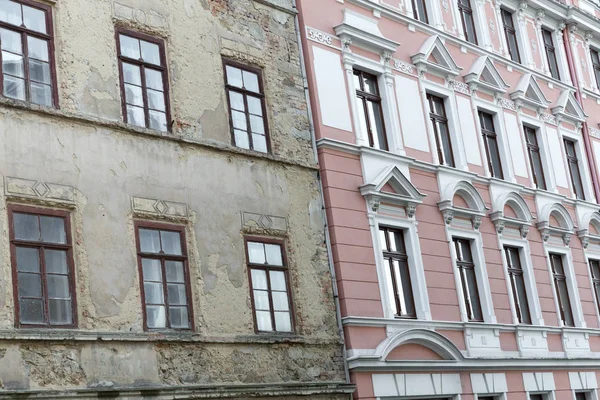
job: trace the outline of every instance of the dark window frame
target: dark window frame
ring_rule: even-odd
[[[473,257],[472,244],[472,240],[467,238],[457,237],[452,237],[452,245],[454,246],[456,254],[456,266],[459,270],[463,298],[465,305],[469,322],[484,322],[484,312],[481,301],[481,297],[479,291],[479,283],[477,279],[475,259]],[[467,279],[464,272],[467,269],[472,271],[475,283],[475,293],[474,294],[479,304],[479,308],[482,314],[480,318],[474,315],[475,309],[472,304],[472,299],[469,299],[471,293],[469,293],[469,287],[467,283]],[[470,258],[474,261],[459,260],[459,256],[457,248],[459,242],[467,243],[470,254]]]
[[[596,300],[597,307],[600,311],[600,260],[596,259],[591,259],[591,257],[588,261],[593,288],[594,293]],[[594,269],[598,269],[598,274],[594,273]]]
[[[575,326],[574,315],[566,275],[565,264],[563,261],[564,255],[559,253],[549,253],[553,281],[559,308],[559,312],[563,326],[573,327]],[[561,293],[559,289],[560,282],[564,283],[567,293],[567,298],[565,299],[561,298]],[[561,273],[556,271],[554,260],[559,260],[563,272]],[[567,321],[567,314],[564,310],[568,307],[569,313],[568,318],[569,316],[573,321]],[[566,305],[562,303],[566,301]]]
[[[547,190],[544,169],[540,147],[538,141],[537,129],[527,125],[523,126],[524,131],[528,155],[530,163],[531,171],[534,183],[538,189]],[[535,168],[534,163],[534,159],[536,155],[539,160],[541,171],[541,177],[538,177]],[[531,134],[535,140],[535,144],[528,139],[530,138],[529,134]]]
[[[193,304],[193,296],[191,284],[191,278],[189,266],[189,257],[187,247],[186,226],[145,220],[134,220],[134,225],[136,245],[136,254],[140,284],[140,291],[143,319],[143,328],[146,332],[169,331],[195,331],[195,322]],[[142,258],[159,259],[161,263],[162,282],[164,301],[166,323],[166,327],[156,328],[149,328],[147,324],[147,312],[146,307]],[[170,324],[166,274],[164,264],[165,260],[182,261],[183,263],[188,312],[189,328],[171,328]],[[182,256],[157,253],[143,253],[141,250],[141,243],[139,233],[140,229],[176,232],[180,234]]]
[[[355,68],[352,75],[359,77],[360,87],[356,89],[355,97],[360,100],[360,105],[362,109],[358,111],[364,113],[365,120],[367,129],[367,133],[370,147],[375,148],[374,137],[375,132],[370,122],[367,105],[367,101],[378,104],[380,112],[380,116],[382,123],[383,135],[385,139],[385,143],[380,143],[380,150],[389,150],[389,146],[387,132],[385,125],[385,120],[383,112],[382,99],[379,88],[377,76]],[[377,94],[368,93],[364,88],[364,83],[363,76],[367,76],[374,79],[376,83],[375,87],[377,91]]]
[[[556,54],[556,48],[554,44],[553,32],[549,29],[542,27],[541,30],[545,53],[548,64],[548,68],[551,75],[554,79],[560,80],[560,71]],[[557,70],[553,71],[552,65],[556,65],[556,69]],[[548,44],[547,38],[549,37],[550,42]],[[550,63],[553,59],[554,64]]]
[[[592,65],[594,72],[595,77],[597,86],[600,90],[600,54],[598,50],[593,48],[590,48],[590,56],[592,61]]]
[[[36,104],[31,102],[29,84],[31,81],[29,75],[29,60],[28,47],[26,37],[31,36],[48,42],[48,54],[52,89],[52,108],[60,109],[59,103],[55,54],[53,14],[52,16],[53,6],[30,0],[11,0],[17,3],[41,10],[45,13],[47,33],[46,34],[0,21],[0,28],[11,30],[20,33],[23,47],[24,72],[26,100],[24,101],[4,96],[4,80],[0,75],[0,94],[5,98],[30,104]],[[0,50],[0,67],[3,75],[2,62],[2,55]]]
[[[531,310],[527,296],[528,291],[522,266],[521,253],[521,248],[513,246],[504,246],[504,250],[509,278],[510,283],[512,290],[513,300],[518,320],[520,324],[532,325]],[[520,299],[518,289],[518,279],[522,282],[525,295],[524,303],[523,305]],[[510,251],[516,252],[519,265],[513,265],[512,259],[510,256]],[[524,315],[523,309],[527,310],[527,315]],[[529,317],[529,321],[525,320]]]
[[[429,116],[433,126],[436,142],[438,154],[439,164],[455,167],[455,163],[450,132],[449,122],[446,111],[444,98],[428,92],[426,95],[429,107]],[[446,126],[447,138],[448,142],[447,145],[450,150],[450,160],[447,160],[444,152],[444,148],[443,144],[444,138],[438,128],[438,124]],[[435,112],[434,102],[440,102],[443,115],[437,114]]]
[[[391,272],[393,293],[396,309],[402,311],[399,291],[398,289],[399,285],[396,281],[396,277],[393,264],[393,260],[405,263],[409,278],[408,286],[411,293],[410,293],[414,314],[408,314],[403,315],[396,313],[394,318],[403,319],[417,319],[416,308],[412,283],[412,279],[408,262],[409,257],[407,253],[402,253],[398,251],[384,250],[387,249],[391,249],[388,232],[398,233],[405,249],[406,249],[406,242],[404,236],[404,231],[401,229],[385,226],[380,226],[379,228],[380,232],[384,230],[386,243],[385,244],[385,248],[382,252],[386,268],[390,268]],[[404,300],[407,301],[406,297]]]
[[[237,148],[241,148],[235,144],[235,136],[233,122],[232,111],[229,91],[237,92],[243,95],[244,99],[245,112],[250,150],[259,151],[254,149],[251,130],[250,115],[247,100],[247,96],[260,98],[263,116],[267,154],[271,153],[271,138],[267,113],[266,98],[264,84],[263,70],[259,67],[251,66],[229,58],[222,58],[223,66],[224,82],[227,101],[229,122],[231,137],[231,144]],[[227,81],[227,73],[226,69],[227,65],[256,74],[257,74],[260,93],[253,92],[245,89],[229,85]]]
[[[424,23],[429,24],[429,18],[427,8],[427,1],[425,0],[412,0],[413,14],[414,19]],[[423,8],[424,17],[424,21],[419,18],[419,12],[417,6],[417,2],[421,3],[421,4]]]
[[[504,173],[502,164],[502,160],[500,154],[500,145],[498,141],[498,135],[495,128],[494,114],[491,113],[485,110],[480,110],[478,111],[480,123],[481,133],[483,137],[484,145],[487,157],[488,168],[492,177],[500,179],[504,179]],[[499,173],[498,176],[494,170],[494,169],[491,151],[490,152],[489,140],[494,140],[496,144],[496,156],[498,161]],[[483,122],[484,118],[483,115],[489,116],[492,122],[492,130],[486,129]]]
[[[467,4],[463,3],[463,0],[458,0],[458,8],[461,18],[463,30],[465,36],[465,40],[473,44],[477,45],[478,43],[477,33],[476,29],[474,16],[473,11],[471,4],[471,0],[464,0]],[[467,24],[465,16],[466,14],[470,15],[471,19],[471,26],[474,36],[473,41],[469,40],[468,33]]]
[[[78,326],[76,279],[75,273],[73,243],[70,218],[71,216],[69,212],[64,210],[53,209],[13,204],[7,204],[9,230],[10,252],[14,303],[15,311],[15,328],[45,328],[54,329],[77,328]],[[42,286],[42,298],[44,302],[44,314],[45,324],[28,324],[20,322],[20,307],[18,285],[18,277],[16,247],[23,247],[36,248],[40,250],[47,248],[58,250],[66,251],[67,264],[71,301],[72,323],[63,325],[52,325],[49,320],[47,286],[45,266],[45,258],[40,256],[40,271]],[[58,217],[64,219],[65,236],[66,244],[26,241],[15,239],[14,218],[14,213],[20,213],[41,216],[45,216]]]
[[[509,55],[510,59],[514,62],[521,63],[521,59],[519,45],[518,40],[517,31],[514,25],[513,11],[503,7],[501,9],[501,18]],[[511,41],[510,39],[512,36],[514,38],[516,54],[514,55],[510,45]],[[510,16],[509,21],[507,18]],[[510,21],[510,24],[507,22]]]
[[[146,84],[145,69],[147,67],[152,70],[160,71],[162,76],[164,95],[167,132],[172,133],[172,119],[170,105],[170,97],[169,74],[167,62],[165,41],[163,39],[141,32],[118,26],[115,29],[115,35],[117,50],[117,58],[119,73],[120,84],[121,106],[123,117],[123,121],[127,124],[135,126],[128,121],[127,110],[126,94],[123,70],[123,62],[133,64],[140,67],[140,73],[145,121],[145,127],[140,128],[150,129],[150,123],[149,108],[147,92],[148,88]],[[135,59],[129,58],[121,54],[121,48],[120,35],[128,36],[132,38],[149,42],[158,45],[161,65],[160,66]]]
[[[246,266],[247,271],[254,327],[254,333],[261,335],[277,335],[288,336],[297,334],[296,319],[294,305],[294,298],[291,283],[289,259],[288,261],[285,241],[280,239],[256,236],[244,236],[244,246]],[[288,299],[291,324],[291,332],[286,332],[276,330],[273,302],[272,297],[269,271],[279,271],[284,273]],[[270,312],[273,331],[262,331],[258,329],[258,324],[254,296],[254,291],[251,272],[254,269],[266,271],[266,275],[268,287]],[[265,244],[275,244],[280,246],[283,266],[276,266],[268,264],[256,264],[250,262],[248,247],[248,242],[253,242]]]
[[[577,155],[577,141],[564,137],[563,140],[565,150],[565,154],[569,170],[569,174],[571,179],[572,188],[576,198],[580,200],[585,200],[585,189],[583,185],[583,181],[581,175],[581,170],[579,165],[579,161]],[[570,145],[572,145],[574,155],[570,155],[568,150]],[[579,188],[581,188],[581,193],[579,193]]]

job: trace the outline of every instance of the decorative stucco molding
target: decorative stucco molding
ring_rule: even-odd
[[[286,232],[288,228],[287,219],[284,217],[248,212],[242,212],[242,226],[248,228],[259,228],[284,232]]]
[[[74,203],[74,195],[75,191],[74,187],[70,186],[33,180],[11,177],[5,177],[5,192],[6,196],[25,197],[27,198],[42,199],[67,203]]]
[[[133,213],[151,214],[159,216],[183,218],[188,218],[189,216],[187,204],[169,201],[139,197],[132,197],[131,205]]]

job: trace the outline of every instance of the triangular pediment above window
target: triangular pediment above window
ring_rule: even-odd
[[[532,74],[525,74],[519,81],[514,91],[510,95],[511,99],[521,104],[537,110],[538,109],[545,109],[549,106],[550,102],[546,97],[540,87],[535,78]]]
[[[417,205],[422,203],[424,196],[404,175],[396,166],[390,166],[382,171],[376,178],[360,187],[361,194],[367,199],[372,211],[377,212],[382,202],[391,205],[405,208],[407,217],[413,217]]]
[[[583,109],[575,97],[573,92],[567,89],[562,91],[556,103],[552,108],[552,113],[559,118],[568,120],[572,122],[578,123],[584,122],[587,116],[583,110]]]
[[[378,26],[378,20],[374,19],[353,11],[346,9],[344,11],[344,18],[342,23],[334,27],[335,34],[342,40],[348,39],[351,43],[363,48],[380,53],[394,53],[400,44],[392,40],[385,38]]]
[[[437,75],[440,75],[445,78],[458,76],[462,68],[458,66],[454,60],[439,36],[435,35],[430,37],[424,42],[419,51],[410,58],[417,67]]]
[[[509,87],[509,85],[505,82],[493,63],[489,56],[481,56],[475,61],[468,74],[465,75],[464,79],[467,84],[472,84],[476,85],[480,88],[493,93],[494,94],[502,94],[506,92]]]

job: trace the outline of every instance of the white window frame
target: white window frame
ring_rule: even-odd
[[[569,328],[563,324],[560,314],[560,307],[559,300],[554,281],[550,257],[550,253],[560,254],[563,258],[563,268],[565,272],[566,281],[573,318],[575,327],[585,328],[586,324],[583,313],[577,283],[573,268],[573,259],[571,251],[569,247],[552,245],[547,242],[544,245],[544,251],[554,300],[557,319],[559,326]]]
[[[590,394],[590,396],[586,396],[586,400],[598,400],[598,398],[597,389],[582,389],[576,390],[572,389],[571,391],[572,391],[573,400],[576,400],[576,393],[585,393]]]
[[[466,159],[466,154],[464,149],[463,138],[459,124],[459,116],[456,108],[458,108],[454,91],[446,87],[430,82],[422,81],[422,93],[424,97],[424,106],[427,117],[427,125],[431,151],[433,157],[437,164],[440,164],[437,154],[437,147],[434,129],[433,125],[429,117],[430,113],[429,104],[426,97],[428,93],[444,99],[444,107],[447,115],[449,131],[454,159],[455,168],[466,171],[469,169]]]
[[[550,390],[548,391],[526,391],[527,400],[529,400],[531,395],[539,394],[544,395],[544,400],[556,400],[555,395],[555,390]]]
[[[480,231],[466,230],[447,225],[446,228],[447,239],[449,244],[455,282],[461,317],[462,322],[469,322],[466,306],[463,295],[462,281],[458,271],[456,250],[453,242],[453,238],[460,238],[469,240],[471,245],[471,252],[475,266],[475,271],[483,318],[485,323],[497,323],[492,298],[487,269],[483,252],[483,242]]]
[[[526,162],[530,176],[530,184],[532,188],[536,188],[533,178],[533,171],[529,157],[524,129],[523,126],[527,125],[536,129],[537,140],[542,162],[542,166],[544,170],[544,176],[547,189],[545,191],[557,193],[558,191],[552,162],[550,160],[550,151],[547,136],[546,124],[537,119],[522,113],[518,113],[517,116],[520,127],[521,137],[525,153]]]
[[[591,176],[589,172],[589,166],[586,153],[583,147],[583,138],[581,133],[576,133],[559,127],[558,131],[561,139],[561,144],[565,167],[570,186],[572,197],[576,198],[568,164],[566,150],[564,144],[564,137],[575,142],[575,147],[578,160],[582,183],[585,197],[585,201],[594,203],[595,199],[595,194],[593,189]]]
[[[438,29],[442,29],[444,27],[443,18],[441,13],[440,2],[435,0],[425,0],[427,18],[429,23],[427,23],[414,19],[414,12],[412,4],[412,0],[405,0],[406,15],[415,21],[427,25],[431,26]]]
[[[541,309],[533,265],[530,255],[531,253],[528,239],[520,239],[503,236],[498,235],[498,240],[499,246],[502,252],[502,262],[505,279],[509,297],[509,301],[513,320],[513,324],[518,325],[520,324],[517,317],[516,306],[514,303],[514,295],[508,272],[508,266],[504,249],[504,246],[509,246],[519,248],[519,255],[524,279],[529,310],[532,322],[532,326],[544,326],[543,314]]]
[[[402,145],[398,112],[398,107],[395,95],[395,83],[394,78],[391,72],[387,70],[386,66],[382,59],[378,62],[358,55],[345,53],[343,56],[344,67],[347,72],[347,81],[349,92],[351,109],[357,144],[363,146],[370,147],[368,139],[361,130],[358,118],[359,108],[357,104],[356,91],[353,74],[354,68],[376,76],[379,94],[381,99],[384,127],[387,141],[388,151],[393,153],[400,154],[404,153]],[[388,85],[391,80],[392,84]]]
[[[479,111],[483,111],[493,115],[494,123],[494,127],[496,131],[497,138],[504,179],[503,180],[516,183],[516,179],[511,157],[509,157],[510,151],[504,135],[506,129],[503,111],[502,107],[496,105],[482,100],[474,99],[475,107],[477,112],[475,116],[478,137],[484,170],[486,171],[486,177],[492,177],[492,173],[489,169],[487,159],[487,153],[485,149],[481,124],[479,116]]]
[[[417,320],[432,320],[426,282],[416,221],[407,219],[373,214],[369,217],[373,243],[377,273],[384,317],[388,319],[396,319],[395,314],[389,306],[389,300],[394,295],[389,293],[386,281],[385,265],[379,232],[380,226],[383,226],[404,231],[404,236],[405,246],[407,253],[409,270]]]

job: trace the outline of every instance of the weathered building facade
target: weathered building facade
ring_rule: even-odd
[[[590,400],[598,397],[600,346],[600,216],[598,179],[600,163],[600,27],[597,0],[298,0],[311,101],[351,379],[357,386],[355,399],[429,399]]]
[[[292,0],[14,0],[0,0],[0,34],[3,79],[0,103],[0,171],[3,187],[0,205],[0,399],[18,395],[36,398],[236,398],[347,399],[353,388],[346,381],[326,246],[317,164],[312,144]]]

